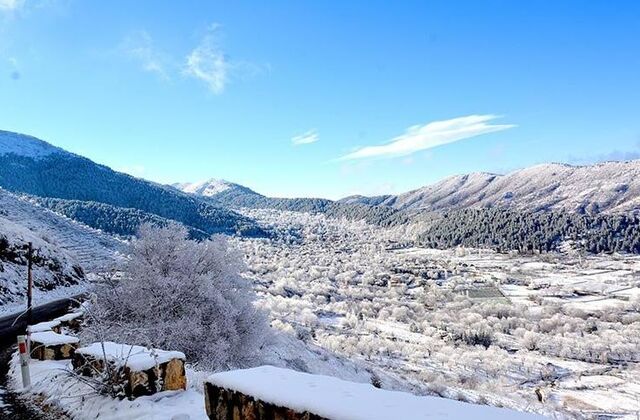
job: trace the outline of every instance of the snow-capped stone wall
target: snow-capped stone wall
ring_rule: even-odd
[[[168,391],[185,390],[187,383],[184,363],[186,359],[182,352],[156,349],[150,349],[140,346],[123,344],[111,342],[101,342],[77,349],[73,356],[72,364],[75,371],[85,376],[101,376],[106,370],[106,364],[110,365],[115,375],[114,379],[121,383],[124,392],[120,397],[134,398],[145,395],[151,395],[161,391]]]
[[[470,404],[442,398],[423,396],[417,396],[407,393],[378,389],[369,384],[348,382],[332,377],[320,375],[313,375],[270,366],[262,366],[256,368],[217,373],[209,377],[205,385],[205,405],[209,419],[271,419],[275,418],[312,420],[321,419],[360,419],[364,420],[413,419],[462,419],[467,418],[501,420],[512,419],[519,420],[543,418],[538,415],[493,407]]]

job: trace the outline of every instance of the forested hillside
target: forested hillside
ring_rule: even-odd
[[[105,166],[96,164],[88,159],[58,149],[32,137],[0,131],[0,186],[14,192],[21,192],[43,197],[104,203],[116,207],[135,209],[167,219],[178,221],[194,230],[204,232],[208,235],[218,233],[252,235],[263,235],[264,233],[253,221],[234,212],[211,204],[198,197],[185,194],[167,186],[163,186],[114,171]]]
[[[382,226],[395,226],[408,222],[408,215],[404,212],[385,206],[372,206],[367,204],[353,203],[344,203],[322,198],[275,198],[262,195],[244,186],[219,180],[212,180],[204,183],[190,184],[174,184],[174,187],[193,194],[202,196],[213,203],[226,207],[235,208],[270,209],[289,211],[304,212],[315,214],[323,214],[335,218],[345,218],[349,220],[363,220],[369,223]]]
[[[122,236],[130,236],[135,235],[142,224],[149,223],[161,227],[167,226],[173,221],[135,209],[118,207],[96,202],[37,197],[33,196],[32,201],[57,213],[78,221],[97,229],[110,233]],[[209,236],[206,232],[193,228],[189,228],[190,237],[197,239],[202,239]]]
[[[426,246],[444,249],[458,246],[491,248],[503,252],[514,250],[522,252],[545,252],[557,250],[566,241],[573,241],[574,245],[591,253],[614,252],[640,253],[640,216],[632,214],[610,215],[588,215],[564,212],[535,212],[497,208],[491,209],[462,209],[441,214],[420,237],[420,242]]]
[[[460,246],[493,248],[499,251],[540,252],[554,251],[567,241],[573,241],[574,245],[590,253],[611,252],[640,253],[640,220],[633,212],[614,213],[603,211],[593,201],[586,207],[572,208],[568,203],[576,201],[573,197],[567,197],[564,204],[559,200],[553,205],[546,206],[534,201],[529,208],[515,199],[516,195],[506,195],[502,203],[483,202],[483,194],[499,176],[490,174],[472,174],[451,178],[424,189],[419,193],[409,193],[399,196],[361,197],[357,196],[337,201],[315,198],[275,198],[267,197],[243,186],[219,180],[195,184],[181,184],[177,186],[207,199],[219,205],[236,208],[270,209],[321,214],[334,218],[344,218],[348,220],[363,220],[371,224],[386,227],[394,227],[410,224],[427,230],[419,236],[419,242],[426,246],[440,248]],[[573,168],[561,165],[545,165],[520,171],[521,180],[510,174],[510,186],[520,185],[521,194],[527,182],[532,181],[534,186],[526,186],[526,190],[543,200],[553,196],[554,188],[533,191],[556,175],[546,174],[550,168]],[[582,196],[594,196],[594,192],[582,185],[581,181],[570,188],[583,189]],[[595,174],[607,174],[611,166],[619,166],[612,163],[598,166]],[[617,185],[625,179],[619,176],[608,181]],[[628,204],[635,202],[631,196],[622,200]],[[620,163],[634,170],[635,163]],[[430,202],[436,209],[421,207]],[[605,179],[593,180],[593,184],[604,183]],[[611,206],[603,205],[602,209],[611,210]],[[618,188],[623,195],[628,191]],[[629,185],[636,181],[629,180]]]

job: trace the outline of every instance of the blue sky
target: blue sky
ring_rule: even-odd
[[[546,161],[577,163],[640,157],[640,2],[634,1],[334,1],[214,2],[34,0],[0,0],[0,129],[28,133],[117,169],[160,182],[194,181],[214,177],[241,183],[267,195],[340,197],[352,194],[399,193],[452,175],[474,171],[504,172]]]

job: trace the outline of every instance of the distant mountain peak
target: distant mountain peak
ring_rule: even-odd
[[[15,154],[13,155],[28,157],[38,159],[52,154],[67,153],[67,152],[46,142],[32,136],[6,131],[0,130],[0,155]]]
[[[238,185],[222,179],[216,178],[210,178],[212,179],[193,183],[178,183],[172,184],[172,186],[184,192],[207,197],[211,197],[228,190],[238,186]]]

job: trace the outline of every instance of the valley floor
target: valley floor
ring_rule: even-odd
[[[400,247],[408,233],[371,227],[365,224],[331,220],[307,214],[252,210],[247,212],[280,234],[276,240],[236,239],[237,245],[246,254],[250,274],[261,297],[260,304],[271,313],[273,327],[369,367],[372,380],[387,388],[400,387],[419,394],[433,394],[483,404],[489,404],[549,415],[586,416],[610,415],[637,418],[640,403],[640,257],[616,255],[587,256],[572,252],[523,256],[468,249],[440,250]]]
[[[407,246],[414,233],[411,226],[391,230],[317,215],[269,210],[242,210],[275,234],[275,238],[235,238],[231,239],[246,257],[247,273],[259,296],[258,304],[270,314],[272,327],[277,330],[258,362],[393,389],[527,411],[560,418],[610,416],[634,419],[640,414],[640,257],[625,255],[583,255],[568,248],[566,252],[524,256],[469,249],[438,250]],[[67,287],[53,293],[77,292]],[[100,407],[106,414],[112,406]]]

